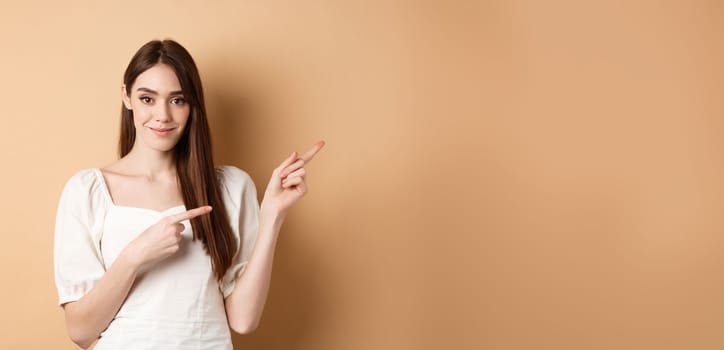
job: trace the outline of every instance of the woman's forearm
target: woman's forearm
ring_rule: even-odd
[[[263,209],[260,213],[259,229],[257,239],[247,265],[242,274],[238,276],[233,291],[225,300],[226,312],[230,327],[236,332],[243,334],[251,332],[258,326],[264,307],[269,289],[274,255],[278,236],[284,217]]]
[[[64,305],[65,315],[68,332],[70,337],[76,344],[85,349],[91,345],[108,326],[113,319],[123,303],[137,275],[138,269],[122,252],[98,282],[88,293],[78,300]]]

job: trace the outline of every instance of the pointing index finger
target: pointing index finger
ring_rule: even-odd
[[[198,216],[210,213],[212,210],[212,206],[203,206],[201,207],[195,208],[179,214],[169,216],[169,220],[173,223],[179,223],[185,220],[189,220]]]
[[[304,160],[305,164],[309,163],[317,152],[325,145],[325,141],[319,141],[313,145],[311,149],[306,152],[300,157],[299,158]]]

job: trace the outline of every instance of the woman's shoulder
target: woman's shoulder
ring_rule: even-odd
[[[85,169],[79,170],[72,174],[67,180],[65,185],[66,189],[71,190],[78,190],[89,189],[95,187],[100,184],[97,174],[98,168],[87,168]]]
[[[245,171],[235,166],[231,165],[220,165],[216,167],[217,174],[222,183],[226,184],[245,185],[252,184],[253,186],[253,181],[250,175]]]
[[[256,197],[256,187],[250,175],[245,171],[233,165],[221,165],[216,167],[217,173],[219,177],[220,186],[224,195],[224,199],[229,203],[233,203],[235,207],[239,207],[244,200],[241,198],[252,197]]]
[[[70,175],[66,182],[61,195],[61,204],[68,205],[86,210],[93,208],[102,208],[107,206],[107,199],[104,190],[105,186],[102,179],[99,175],[99,168],[85,168],[77,171]]]

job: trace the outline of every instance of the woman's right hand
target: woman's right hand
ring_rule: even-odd
[[[137,269],[141,269],[146,266],[167,258],[179,250],[182,238],[180,233],[184,230],[184,226],[181,222],[185,220],[189,220],[198,216],[210,213],[212,210],[212,206],[202,206],[182,213],[165,217],[147,229],[127,245],[123,252],[130,263]]]

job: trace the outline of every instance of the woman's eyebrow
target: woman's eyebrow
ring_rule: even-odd
[[[143,87],[140,87],[136,90],[139,91],[145,92],[153,94],[158,94],[157,92],[151,89]],[[180,90],[176,90],[178,91],[171,91],[169,95],[181,95],[184,93]]]

